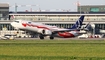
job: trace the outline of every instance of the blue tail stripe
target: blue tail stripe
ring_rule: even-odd
[[[71,29],[76,29],[81,28],[83,20],[84,20],[84,15],[82,15],[76,22],[72,27],[73,28],[68,28]]]

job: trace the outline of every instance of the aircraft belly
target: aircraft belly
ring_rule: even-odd
[[[57,34],[55,34],[54,37],[65,38],[61,36],[60,36]]]
[[[75,37],[79,35],[78,33],[72,33],[66,32],[64,33],[58,33],[57,35],[64,38],[70,38]]]

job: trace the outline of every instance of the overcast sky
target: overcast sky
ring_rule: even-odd
[[[9,3],[9,5],[13,7],[10,7],[10,12],[11,11],[15,11],[15,8],[13,6],[15,6],[15,2],[19,7],[18,6],[17,11],[27,11],[25,10],[32,11],[30,10],[35,11],[40,9],[43,10],[49,10],[54,11],[58,9],[61,10],[59,9],[64,10],[76,11],[77,10],[77,6],[76,5],[77,1],[79,1],[80,5],[105,5],[105,0],[0,0],[0,3]],[[31,6],[26,6],[22,7],[21,5],[33,5]],[[37,5],[39,6],[34,6]]]

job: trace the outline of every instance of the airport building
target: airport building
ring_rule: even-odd
[[[9,16],[10,14],[10,19],[11,21],[19,19],[27,20],[31,20],[32,21],[44,23],[48,25],[52,25],[59,26],[61,28],[67,28],[71,27],[80,16],[81,15],[85,15],[84,25],[85,24],[89,22],[91,22],[95,24],[96,28],[105,29],[105,22],[104,24],[105,20],[105,12],[91,12],[87,14],[88,13],[81,12],[81,14],[78,12],[19,12],[15,13],[11,12],[10,12]]]
[[[9,4],[5,3],[0,3],[0,20],[9,20]]]
[[[80,12],[82,13],[78,12],[9,12],[9,8],[7,3],[6,7],[4,6],[6,5],[1,5],[0,8],[1,8],[3,9],[0,9],[0,19],[1,17],[0,22],[0,34],[4,33],[3,32],[3,30],[6,35],[6,32],[5,31],[15,31],[14,29],[10,24],[12,21],[20,19],[27,20],[31,20],[31,21],[43,23],[48,25],[57,26],[61,28],[70,28],[77,20],[81,15],[85,15],[85,18],[83,24],[87,24],[89,22],[93,23],[94,25],[95,23],[95,30],[96,32],[94,33],[100,33],[98,30],[100,29],[105,30],[105,12],[91,12],[85,13],[87,12]],[[23,33],[19,34],[22,35],[22,34]],[[5,9],[3,8],[4,7],[5,7]]]
[[[82,6],[78,6],[77,11],[80,12],[86,12],[84,13],[93,12],[105,12],[105,5],[80,5]]]

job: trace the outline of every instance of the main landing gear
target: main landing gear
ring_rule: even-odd
[[[50,36],[50,39],[54,39],[54,36]]]
[[[40,34],[39,37],[40,39],[44,39],[45,36],[42,34]],[[54,36],[52,34],[49,38],[52,40],[53,38],[54,40]]]
[[[44,39],[44,35],[40,34],[39,37],[40,39]]]

